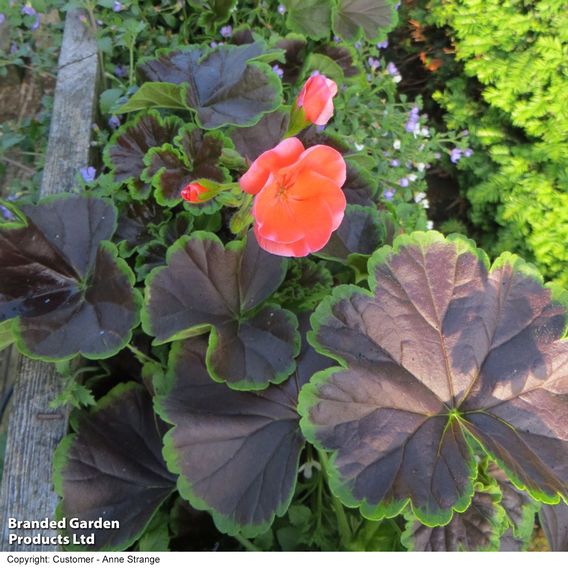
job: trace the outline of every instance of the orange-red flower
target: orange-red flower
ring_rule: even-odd
[[[325,125],[330,119],[333,114],[333,98],[337,93],[337,86],[335,82],[321,74],[317,74],[312,76],[307,80],[298,96],[296,104],[298,108],[302,108],[306,119],[310,122],[317,125]]]
[[[200,197],[203,193],[207,193],[208,190],[199,183],[190,183],[184,187],[181,192],[181,197],[185,200],[191,203],[202,203],[201,197]]]
[[[272,149],[260,155],[240,180],[241,189],[255,196],[252,212],[255,220],[254,231],[260,246],[269,252],[283,256],[301,257],[322,249],[327,243],[332,233],[342,222],[346,205],[345,196],[341,188],[346,178],[346,165],[340,153],[328,146],[318,145],[306,150],[298,138],[288,138]]]

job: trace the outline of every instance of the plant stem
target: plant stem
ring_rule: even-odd
[[[158,362],[144,353],[134,346],[130,344],[129,343],[126,347],[134,354],[139,361],[139,362],[144,363],[159,364]]]
[[[136,38],[134,38],[130,44],[129,49],[129,86],[132,86],[134,82],[134,50]]]
[[[335,512],[341,539],[341,543],[346,546],[352,541],[352,533],[343,505],[336,496],[332,493],[330,488],[330,492],[333,508]],[[323,451],[318,451],[318,455],[324,477],[328,483],[329,488],[329,479],[328,470],[329,464],[327,455]]]
[[[250,540],[239,534],[235,534],[233,538],[239,542],[246,550],[254,552],[260,552],[261,550],[250,541]]]

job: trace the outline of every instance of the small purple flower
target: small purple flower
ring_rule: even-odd
[[[4,23],[6,19],[5,15],[2,13],[0,13],[0,25]]]
[[[320,75],[320,74],[319,70],[314,70],[310,75],[310,77],[314,77]]]
[[[108,121],[108,126],[113,130],[115,130],[120,127],[121,123],[120,119],[116,116],[111,116],[111,117]]]
[[[461,149],[457,148],[455,148],[451,150],[450,154],[450,158],[451,162],[455,164],[458,163],[461,158],[463,153]]]
[[[335,43],[339,43],[341,42],[341,38],[339,36],[335,35],[334,34],[333,40]]]
[[[211,41],[210,43],[210,47],[212,48],[216,48],[220,44],[215,41]]]
[[[4,206],[0,204],[0,213],[3,219],[9,221],[11,221],[15,219],[14,215],[9,209]]]
[[[277,64],[273,65],[272,69],[276,75],[280,78],[282,78],[284,74],[284,72],[282,68],[278,65]]]
[[[115,76],[119,78],[123,78],[127,76],[128,72],[126,68],[123,65],[119,64],[115,66],[114,71]]]
[[[231,37],[233,32],[232,26],[230,25],[225,25],[227,26],[223,26],[220,30],[220,35],[224,38],[226,39]]]
[[[355,42],[354,47],[356,50],[360,50],[362,47],[362,43],[360,41],[356,41],[358,42]]]
[[[409,179],[405,177],[404,177],[399,180],[399,185],[402,187],[408,187],[410,183]]]
[[[80,169],[80,173],[85,183],[88,183],[93,182],[96,176],[96,170],[94,167],[90,166],[89,167],[85,167]]]
[[[284,15],[286,12],[286,8],[283,4],[279,4],[277,10],[279,14]]]
[[[34,31],[38,29],[40,25],[40,16],[37,12],[32,6],[27,5],[22,7],[21,12],[23,15],[30,16],[35,16],[35,20],[31,27],[31,30]]]
[[[383,197],[388,201],[391,201],[396,193],[394,189],[390,188],[386,188],[383,193]]]
[[[27,5],[23,7],[22,6],[21,13],[28,16],[35,16],[37,13],[35,9],[31,6]]]
[[[469,135],[469,131],[466,129],[464,129],[461,133],[462,136],[467,136]]]
[[[388,40],[383,40],[385,41],[378,42],[376,45],[377,48],[380,49],[384,49],[388,47]]]
[[[10,48],[10,52],[11,54],[15,54],[18,50],[19,49],[18,45],[14,42],[12,42]]]
[[[466,148],[464,152],[464,157],[468,158],[472,156],[473,154],[473,150],[469,148]]]
[[[407,122],[405,126],[405,130],[410,133],[414,133],[416,134],[419,130],[418,119],[416,119],[411,116]]]
[[[391,62],[389,62],[386,69],[388,74],[392,76],[400,75],[399,74],[399,72],[395,64]]]
[[[393,167],[399,167],[400,165],[400,161],[398,159],[394,159],[390,161],[390,166]]]
[[[368,60],[368,64],[371,69],[374,70],[378,69],[380,66],[380,62],[378,59],[371,57],[369,57]]]
[[[123,10],[123,6],[121,2],[117,1],[114,1],[113,6],[113,11],[115,12],[119,12]]]
[[[319,133],[323,132],[326,128],[327,125],[316,125],[316,131]]]
[[[397,2],[395,6],[395,10],[399,10],[400,6],[401,6],[401,2],[399,2],[401,1]]]

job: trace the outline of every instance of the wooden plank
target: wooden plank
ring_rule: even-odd
[[[62,385],[53,365],[19,357],[16,365],[17,373],[9,423],[5,465],[0,496],[0,551],[39,551],[56,550],[57,546],[41,544],[23,545],[8,544],[8,519],[29,520],[53,519],[57,502],[52,483],[52,458],[55,447],[67,430],[69,412],[65,409],[51,410],[48,404],[59,394]],[[74,10],[67,15],[59,63],[52,118],[41,188],[41,196],[69,191],[75,186],[78,171],[89,164],[91,130],[96,104],[97,59],[96,43],[80,19],[81,12]],[[56,531],[41,531],[44,536],[56,536]]]

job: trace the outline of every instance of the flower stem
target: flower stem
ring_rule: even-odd
[[[246,550],[254,552],[260,552],[261,550],[250,541],[250,540],[239,534],[235,534],[233,538],[239,542],[243,547]]]
[[[143,363],[160,364],[155,360],[144,353],[134,346],[130,344],[127,344],[127,348],[133,353],[140,363],[145,364]]]
[[[343,505],[336,496],[330,490],[332,505],[335,512],[342,545],[347,546],[352,540],[352,533]],[[318,455],[324,477],[328,483],[329,488],[329,474],[328,476],[329,461],[327,456],[323,451],[318,451]]]

